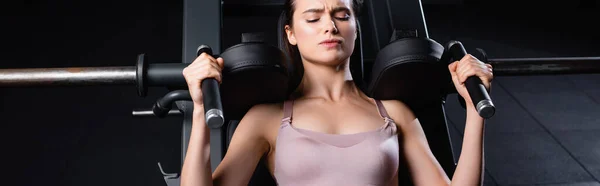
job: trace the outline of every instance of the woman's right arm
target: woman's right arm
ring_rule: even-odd
[[[225,156],[213,174],[211,176],[210,155],[210,143],[209,130],[205,123],[203,109],[194,109],[193,124],[190,138],[181,174],[181,186],[209,186],[213,185],[226,186],[230,186],[247,185],[256,167],[262,156],[269,152],[270,144],[266,139],[265,128],[272,125],[268,124],[276,121],[273,113],[280,113],[276,106],[270,105],[258,105],[251,108],[241,120],[232,137],[229,147]]]
[[[193,113],[191,134],[181,173],[181,186],[209,186],[213,185],[210,162],[210,139],[209,130],[204,121],[204,112],[203,105],[194,104],[194,109]]]
[[[215,170],[214,174],[211,174],[210,155],[210,140],[209,129],[205,123],[204,114],[204,109],[200,87],[200,82],[206,78],[214,78],[221,83],[221,70],[223,66],[223,59],[215,59],[202,53],[194,62],[184,69],[183,73],[186,79],[194,104],[194,108],[192,122],[192,128],[187,150],[181,173],[181,186],[188,186],[234,185],[247,185],[261,157],[268,151],[270,146],[267,140],[264,127],[266,123],[272,123],[273,113],[277,113],[278,107],[265,105],[258,105],[251,108],[240,122],[233,135],[227,152],[224,158]]]

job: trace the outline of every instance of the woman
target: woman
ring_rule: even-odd
[[[458,93],[466,100],[467,117],[461,156],[451,181],[432,154],[418,120],[406,105],[396,100],[375,100],[367,96],[354,85],[348,70],[349,58],[353,50],[357,35],[354,4],[351,0],[291,0],[285,4],[289,17],[285,30],[290,47],[297,47],[301,60],[304,71],[296,96],[283,103],[257,105],[250,109],[240,122],[232,138],[226,155],[212,175],[210,165],[209,130],[205,124],[200,82],[206,78],[215,78],[220,82],[223,59],[202,54],[183,71],[194,101],[193,126],[181,176],[181,185],[246,185],[261,158],[265,158],[267,166],[279,185],[398,185],[398,169],[409,169],[415,185],[478,185],[482,184],[483,137],[484,119],[478,115],[463,84],[466,78],[472,75],[478,76],[489,90],[492,75],[491,67],[468,55],[448,66]],[[399,158],[407,159],[407,167],[399,167]]]

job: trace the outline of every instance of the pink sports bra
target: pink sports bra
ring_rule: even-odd
[[[292,126],[292,116],[293,100],[287,100],[284,104],[284,116],[277,137],[276,146],[274,178],[279,185],[288,186],[303,185],[301,186],[314,185],[322,186],[329,185],[360,186],[373,185],[381,186],[394,185],[393,180],[397,173],[399,164],[399,147],[396,124],[388,115],[380,100],[375,100],[379,112],[385,123],[375,130],[352,134],[330,134],[297,128]]]

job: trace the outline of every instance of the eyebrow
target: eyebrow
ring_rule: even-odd
[[[313,8],[311,9],[306,10],[301,14],[310,13],[320,13],[324,12],[324,9]],[[345,7],[337,7],[332,10],[331,9],[332,14],[334,14],[338,12],[343,11],[349,12],[351,11],[347,8]]]

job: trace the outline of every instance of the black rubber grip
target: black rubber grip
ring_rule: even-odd
[[[209,78],[202,80],[201,85],[203,97],[203,101],[205,114],[206,123],[209,128],[218,128],[222,127],[224,123],[224,119],[220,93],[219,85],[217,80],[213,78]],[[212,56],[212,49],[205,45],[201,45],[196,52],[199,57],[202,53],[206,53]]]
[[[492,117],[495,113],[495,107],[485,87],[481,81],[477,76],[469,76],[465,82],[465,85],[470,97],[480,116],[487,119]],[[454,59],[455,60],[459,60],[463,58],[467,53],[463,45],[458,41],[450,41],[448,45],[449,53],[450,51]]]

